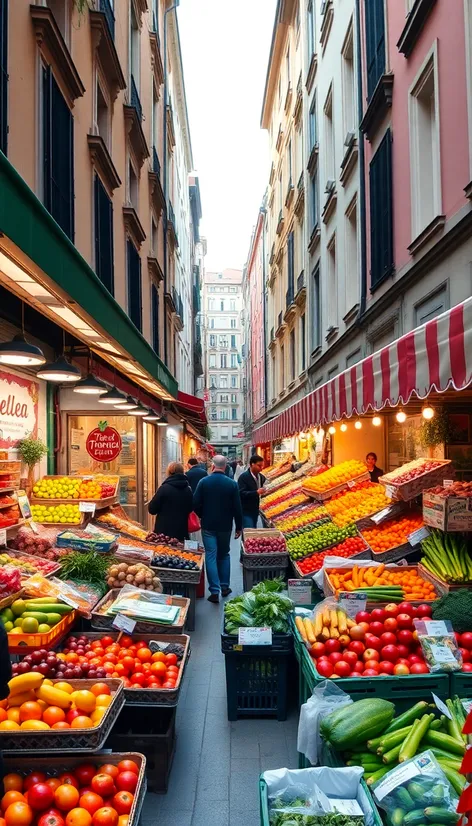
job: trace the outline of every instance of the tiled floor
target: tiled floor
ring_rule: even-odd
[[[148,794],[143,808],[142,826],[252,826],[259,826],[258,779],[261,771],[282,767],[297,768],[296,741],[298,714],[294,708],[286,722],[278,722],[274,719],[244,719],[229,723],[227,719],[224,657],[220,649],[222,606],[214,606],[205,599],[197,602],[196,631],[191,633],[191,655],[177,713],[177,745],[167,795]],[[234,594],[242,592],[242,580],[239,562],[239,543],[234,542],[232,550],[232,586]]]

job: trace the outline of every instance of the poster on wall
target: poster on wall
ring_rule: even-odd
[[[7,449],[15,447],[18,441],[25,438],[28,434],[37,437],[38,418],[39,383],[31,380],[5,372],[0,371],[0,448]]]
[[[99,424],[88,435],[86,439],[86,449],[88,453],[95,461],[103,463],[115,460],[120,454],[122,450],[122,440],[118,431],[113,427],[109,426],[107,421],[103,420],[97,423]]]
[[[84,466],[87,461],[87,456],[85,446],[85,434],[83,428],[71,428],[70,433],[70,444],[69,442],[70,453],[69,472],[74,473],[78,473]]]

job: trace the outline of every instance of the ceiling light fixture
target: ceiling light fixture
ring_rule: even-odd
[[[85,378],[78,382],[76,386],[73,388],[73,392],[86,395],[101,395],[107,392],[108,388],[106,384],[89,372]]]
[[[126,398],[124,403],[120,402],[120,403],[114,405],[116,409],[128,411],[132,410],[138,407],[138,405],[132,397],[128,395]]]
[[[147,413],[145,417],[144,416],[143,421],[153,423],[158,421],[160,417],[159,416],[155,411],[150,408],[149,408]]]
[[[98,402],[105,404],[118,405],[126,403],[126,396],[117,389],[115,385],[110,389],[103,395],[99,398]]]
[[[348,428],[346,423],[343,422],[340,426],[340,430],[343,432],[346,432]]]
[[[156,424],[158,426],[166,426],[169,424],[167,418],[165,414],[163,413],[157,421]]]
[[[402,423],[404,423],[405,422],[407,417],[405,412],[403,410],[399,410],[396,415],[396,418],[397,422]]]
[[[55,359],[57,361],[44,364],[36,374],[38,378],[53,382],[78,382],[81,378],[81,373],[79,368],[71,364],[64,354]]]
[[[134,409],[130,411],[130,415],[135,416],[145,417],[147,414],[147,410],[138,400],[138,404],[135,409]]]
[[[47,362],[44,354],[40,348],[26,341],[24,334],[24,304],[22,301],[21,306],[21,333],[14,336],[12,340],[0,343],[0,363],[13,366],[39,366]]]
[[[425,406],[422,411],[422,415],[425,420],[430,420],[434,418],[435,414],[435,412],[433,408],[429,406]]]
[[[372,422],[373,426],[377,427],[381,425],[382,421],[380,417],[378,416],[374,416],[372,420]]]
[[[334,435],[336,433],[336,429],[333,425],[329,427],[328,432],[332,435]]]
[[[360,430],[362,428],[362,424],[360,420],[357,420],[354,424],[355,428],[358,430]]]

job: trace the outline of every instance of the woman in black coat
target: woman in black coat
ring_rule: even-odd
[[[184,468],[182,464],[173,461],[167,468],[167,478],[159,488],[148,505],[148,510],[151,515],[156,515],[154,531],[161,534],[183,541],[189,537],[188,530],[188,518],[193,509],[193,495],[187,479],[184,473]]]

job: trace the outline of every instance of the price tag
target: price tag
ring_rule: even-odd
[[[425,629],[428,636],[445,636],[449,634],[445,621],[424,620]]]
[[[340,609],[345,612],[350,619],[354,619],[356,615],[359,611],[364,611],[367,603],[367,597],[365,593],[340,592],[338,601]]]
[[[407,559],[403,558],[403,559],[396,561],[395,564],[397,566],[402,566],[400,567],[407,566],[408,566],[409,563],[408,563]]]
[[[395,499],[396,497],[396,489],[395,487],[391,485],[387,485],[385,489],[385,494],[387,498]]]
[[[117,628],[122,631],[129,633],[133,632],[137,622],[133,619],[122,614],[118,613],[115,617],[112,623],[113,627]]]
[[[312,603],[312,587],[310,579],[308,581],[301,579],[288,579],[288,597],[296,604],[303,605]]]
[[[355,480],[348,480],[347,483],[348,487],[351,488],[355,487],[356,483]]]
[[[17,495],[17,500],[23,519],[31,519],[32,515],[31,509],[28,497],[24,490],[18,490]]]
[[[39,534],[39,530],[37,524],[32,520],[28,520],[28,524],[31,529],[34,533]]]
[[[443,714],[449,719],[452,720],[453,718],[446,704],[433,692],[431,692],[434,702],[439,711]]]
[[[272,629],[269,627],[251,627],[247,628],[239,628],[238,635],[238,641],[239,645],[256,645],[260,646],[272,644]]]
[[[103,530],[90,523],[89,523],[84,530],[86,533],[91,534],[103,534]],[[116,534],[111,533],[113,534],[108,534],[112,537],[116,536],[114,535]]]
[[[198,541],[192,540],[184,540],[184,550],[189,551],[198,551],[199,549],[199,545]]]
[[[472,700],[464,699],[460,701],[462,702],[463,707],[467,714],[471,711],[472,707]]]
[[[79,511],[83,513],[90,513],[94,516],[96,508],[96,503],[92,502],[80,501],[79,504]]]
[[[370,517],[372,521],[376,524],[378,524],[385,518],[389,515],[392,509],[390,506],[383,509]]]
[[[412,532],[407,538],[410,545],[415,546],[428,537],[430,533],[429,529],[425,526],[424,526]]]
[[[443,487],[446,488],[452,487],[454,483],[454,480],[450,479],[444,480],[443,481]]]
[[[59,597],[65,604],[66,604],[75,609],[79,608],[79,604],[66,595],[60,592]]]
[[[7,542],[7,534],[6,529],[0,529],[0,546],[5,546]]]
[[[93,481],[93,476],[91,475],[87,475],[89,476],[84,476],[82,477],[82,481]]]

